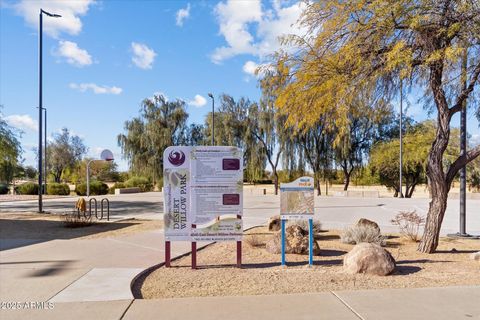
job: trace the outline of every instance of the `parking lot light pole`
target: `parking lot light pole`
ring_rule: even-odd
[[[38,194],[38,212],[43,213],[42,191],[42,181],[43,183],[42,174],[42,167],[43,163],[42,150],[42,129],[43,124],[42,117],[43,109],[42,84],[42,58],[43,36],[43,14],[46,14],[47,16],[57,18],[62,16],[56,14],[52,14],[40,8],[39,17],[39,107],[38,105],[39,113],[39,133],[38,156]]]
[[[215,116],[214,99],[214,97],[212,93],[208,93],[208,95],[212,100],[212,146],[216,145],[215,144],[214,130]]]

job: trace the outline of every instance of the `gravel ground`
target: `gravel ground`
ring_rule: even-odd
[[[343,257],[354,246],[341,243],[337,231],[322,232],[317,240],[321,250],[321,255],[314,258],[314,266],[308,267],[308,255],[287,255],[288,268],[280,266],[280,255],[270,254],[264,249],[267,238],[273,236],[263,226],[248,231],[244,238],[243,253],[243,268],[239,269],[233,266],[235,262],[235,243],[227,242],[213,244],[198,252],[197,260],[200,267],[197,271],[190,268],[191,257],[187,256],[173,262],[173,268],[160,267],[139,278],[133,287],[135,297],[149,299],[179,297],[257,295],[317,292],[337,290],[421,287],[468,285],[480,285],[480,262],[469,259],[470,254],[480,250],[480,240],[461,240],[441,239],[437,254],[423,254],[416,251],[417,244],[404,239],[396,235],[391,235],[386,247],[397,261],[396,271],[389,276],[348,275],[342,271]]]

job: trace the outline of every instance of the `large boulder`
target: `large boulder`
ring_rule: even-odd
[[[287,227],[285,233],[285,252],[291,254],[307,254],[309,250],[309,237],[307,232],[297,225],[292,225]],[[281,232],[277,232],[267,241],[266,246],[266,250],[271,253],[276,254],[281,253]],[[320,255],[320,249],[318,243],[315,241],[313,241],[313,255]]]
[[[374,243],[359,243],[347,254],[345,255],[343,263],[345,272],[353,274],[361,273],[384,276],[390,274],[395,268],[395,261],[390,253],[379,245]]]
[[[278,215],[270,217],[268,224],[268,230],[271,231],[279,231],[281,227],[281,219],[280,215]]]
[[[358,220],[356,224],[358,226],[364,226],[371,227],[376,230],[377,230],[380,235],[380,233],[381,231],[377,223],[371,220],[365,219],[366,218],[362,218]]]
[[[471,259],[474,260],[480,261],[480,251],[478,252],[472,253],[471,255]]]

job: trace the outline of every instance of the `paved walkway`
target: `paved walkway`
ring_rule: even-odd
[[[227,319],[273,319],[284,320],[298,319],[375,320],[385,319],[394,320],[399,319],[417,320],[434,319],[439,320],[480,319],[480,287],[449,287],[445,288],[391,289],[358,291],[339,291],[311,294],[196,298],[182,298],[155,300],[123,300],[100,302],[55,303],[52,310],[0,310],[0,319],[101,319],[105,320],[114,319],[136,320],[141,319],[204,320]]]

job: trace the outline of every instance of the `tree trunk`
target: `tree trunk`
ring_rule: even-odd
[[[317,196],[320,196],[321,194],[321,182],[319,177],[317,175],[316,180]]]
[[[276,170],[276,169],[273,170],[274,176],[274,194],[277,195],[278,195],[278,174]]]
[[[344,191],[347,191],[349,186],[350,181],[350,177],[351,173],[347,170],[348,169],[344,167],[343,169],[344,175]]]
[[[432,193],[436,193],[436,196],[432,197],[432,201],[430,202],[429,209],[425,226],[425,230],[420,243],[419,242],[418,250],[425,253],[434,253],[438,245],[439,235],[441,226],[444,216],[447,205],[448,189],[443,186],[439,185],[432,186]]]

